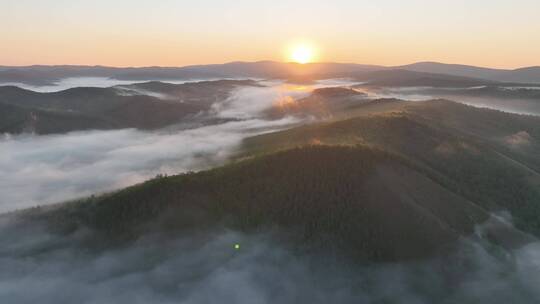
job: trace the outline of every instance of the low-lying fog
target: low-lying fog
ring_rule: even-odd
[[[261,112],[283,98],[299,98],[308,95],[313,88],[343,84],[350,84],[345,81],[333,80],[310,86],[287,85],[280,82],[262,82],[267,87],[243,87],[235,91],[230,98],[214,103],[210,114],[227,122],[187,129],[171,127],[161,131],[149,132],[130,129],[106,131],[73,132],[68,134],[43,136],[25,135],[0,135],[0,172],[6,172],[0,176],[0,213],[42,204],[54,203],[133,185],[153,177],[158,174],[171,174],[198,170],[222,163],[231,155],[245,137],[280,129],[299,122],[296,118],[288,117],[277,120],[269,120],[262,117]]]
[[[284,128],[300,122],[298,118],[287,117],[279,120],[270,120],[261,113],[282,99],[306,97],[313,89],[322,87],[347,86],[358,84],[345,79],[329,79],[310,85],[285,84],[279,81],[260,81],[266,87],[242,87],[233,92],[229,99],[216,101],[209,114],[224,121],[218,124],[193,127],[172,127],[156,132],[149,132],[132,129],[109,131],[74,132],[60,135],[39,136],[29,135],[0,135],[0,172],[7,172],[0,176],[0,213],[33,206],[58,202],[120,188],[144,181],[158,174],[172,174],[203,169],[223,163],[238,147],[243,138],[265,132],[269,132]],[[540,115],[540,102],[525,100],[516,100],[455,96],[454,100],[477,106],[493,108],[510,112]],[[440,96],[436,95],[433,88],[414,87],[365,90],[371,98],[393,97],[412,101],[433,99]],[[109,86],[129,83],[111,78],[66,78],[53,87],[40,87],[39,91],[55,91],[74,86]]]
[[[4,86],[11,85],[38,92],[55,92],[77,87],[96,87],[103,88],[121,85],[127,85],[135,83],[141,83],[150,81],[154,81],[152,79],[136,81],[130,80],[122,80],[105,77],[68,77],[60,80],[54,84],[50,85],[34,85],[12,82],[0,82],[0,86]],[[217,79],[173,79],[169,80],[163,80],[163,82],[178,84],[201,81],[214,80],[219,80]]]
[[[173,240],[156,239],[149,236],[128,247],[99,252],[84,251],[77,247],[77,236],[63,237],[46,234],[39,226],[16,229],[0,221],[0,303],[79,303],[84,304],[97,303],[235,303],[239,304],[294,303],[390,303],[414,304],[452,303],[531,304],[540,302],[540,243],[534,243],[512,252],[507,252],[473,240],[462,240],[458,251],[447,257],[413,262],[359,265],[324,254],[302,255],[275,241],[269,233],[247,235],[232,231],[218,231],[180,237]],[[239,243],[239,250],[233,247]]]
[[[463,91],[479,89],[483,87],[476,87],[461,89],[444,88],[422,87],[392,87],[394,88],[366,89],[366,93],[373,98],[394,98],[412,101],[421,101],[439,98],[447,99],[477,107],[488,108],[516,114],[523,114],[540,116],[540,100],[534,99],[500,97],[490,97],[472,96],[468,94],[460,94],[459,91]],[[510,87],[506,88],[502,87],[501,90],[514,90],[523,89],[540,91],[540,87]]]
[[[67,237],[49,234],[39,225],[12,226],[10,216],[2,215],[0,219],[0,303],[198,303],[403,303],[407,304],[442,303],[540,303],[540,243],[533,243],[514,251],[509,252],[477,240],[462,240],[459,251],[449,257],[415,262],[367,265],[355,265],[323,255],[303,256],[281,244],[276,243],[271,234],[247,235],[232,231],[217,231],[165,240],[147,236],[128,247],[98,252],[83,250],[78,241],[79,234],[75,233]],[[109,131],[76,132],[60,135],[41,136],[25,135],[16,136],[4,135],[0,140],[0,206],[1,212],[80,197],[137,183],[161,173],[176,173],[204,168],[222,163],[232,154],[245,136],[281,129],[301,121],[288,117],[277,120],[266,120],[260,113],[282,98],[306,96],[314,87],[347,85],[351,83],[331,80],[312,86],[285,85],[278,82],[266,82],[268,87],[239,88],[229,99],[216,102],[211,113],[217,118],[225,118],[222,123],[185,129],[179,127],[153,132],[145,132],[132,129]],[[238,251],[233,245],[240,244]]]

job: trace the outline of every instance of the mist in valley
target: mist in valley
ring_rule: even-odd
[[[341,84],[352,84],[348,80],[326,80],[313,85],[294,85],[276,81],[262,81],[260,87],[238,87],[227,99],[215,101],[208,113],[199,113],[205,120],[195,118],[157,131],[146,131],[134,129],[81,131],[53,135],[15,134],[4,134],[0,136],[0,172],[10,172],[0,176],[0,213],[39,205],[55,203],[118,189],[142,182],[160,174],[176,174],[210,168],[224,163],[237,149],[244,138],[293,126],[309,119],[289,116],[275,119],[266,117],[264,111],[287,99],[295,99],[308,96],[313,89]],[[84,79],[79,79],[76,83],[80,85]],[[216,121],[209,124],[212,119]]]
[[[524,98],[499,96],[476,96],[470,93],[485,87],[457,88],[412,87],[386,87],[384,88],[371,88],[361,89],[365,92],[372,98],[395,98],[410,101],[426,101],[440,98],[454,101],[477,107],[497,110],[517,114],[531,115],[540,116],[540,98]],[[502,91],[518,92],[516,90],[531,90],[540,92],[540,87],[531,87],[514,89],[516,87],[496,87]]]
[[[358,263],[329,251],[309,251],[280,241],[273,230],[248,233],[222,228],[168,237],[147,234],[128,245],[96,250],[85,247],[83,240],[95,232],[82,229],[66,235],[53,233],[45,224],[18,222],[17,216],[9,215],[0,216],[0,303],[59,303],[66,302],[89,303],[337,303],[474,303],[488,301],[492,303],[537,303],[540,299],[540,243],[534,242],[520,248],[504,249],[484,239],[479,226],[475,235],[459,240],[458,245],[444,256],[421,260],[386,263]],[[341,87],[355,87],[356,81],[345,79],[330,79],[311,85],[288,84],[281,81],[260,81],[261,87],[238,87],[228,98],[215,102],[204,116],[215,119],[212,123],[194,120],[154,131],[127,129],[104,131],[80,131],[54,135],[4,134],[0,141],[0,171],[9,173],[0,176],[0,212],[7,212],[30,207],[55,203],[123,188],[149,179],[159,174],[170,175],[215,167],[226,163],[238,150],[244,138],[316,121],[315,117],[301,116],[268,117],[264,112],[284,101],[301,99],[310,95],[314,88]],[[431,90],[423,88],[398,88],[385,90],[364,90],[368,99],[397,98],[410,102],[439,98]],[[490,98],[484,103],[487,107],[512,111],[519,109],[535,114],[521,105],[504,109]],[[457,96],[456,101],[467,103],[467,99]],[[469,102],[476,106],[485,106],[477,102]]]
[[[539,1],[416,1],[232,1],[64,0],[30,1],[0,1],[0,262],[0,304],[215,304],[540,304],[540,78]]]
[[[4,303],[174,303],[329,303],[404,303],[408,304],[449,303],[506,303],[510,302],[537,303],[540,299],[540,243],[536,242],[515,250],[503,250],[484,241],[478,235],[459,241],[457,248],[443,257],[397,263],[364,264],[355,262],[331,253],[303,251],[279,241],[275,230],[248,234],[231,230],[217,229],[169,238],[148,234],[126,247],[94,251],[80,245],[82,237],[92,231],[80,231],[64,236],[46,233],[47,229],[38,225],[18,224],[14,219],[4,216],[1,219],[0,243],[0,301]]]
[[[312,85],[290,84],[279,81],[260,81],[258,87],[240,87],[234,90],[228,98],[216,101],[207,113],[200,113],[207,119],[203,122],[196,119],[155,131],[145,131],[134,129],[127,129],[104,131],[79,131],[62,134],[39,136],[31,134],[5,134],[0,137],[0,171],[10,173],[0,176],[0,213],[45,204],[55,203],[122,188],[142,182],[159,174],[175,174],[209,168],[222,164],[235,153],[243,138],[292,126],[315,118],[292,116],[271,119],[264,112],[284,101],[297,100],[309,96],[315,88],[352,87],[366,94],[368,99],[387,98],[396,98],[411,102],[442,98],[446,98],[478,107],[485,107],[515,113],[540,115],[540,102],[522,99],[509,101],[495,98],[437,95],[437,89],[422,87],[392,88],[365,88],[351,78],[321,80]],[[128,82],[94,77],[89,83],[87,78],[74,78],[59,82],[54,88],[46,86],[40,87],[41,91],[65,89],[65,84],[91,86],[97,85],[126,84]],[[138,92],[135,94],[158,94],[151,92]],[[216,122],[208,124],[213,118]]]
[[[29,134],[14,135],[6,134],[0,137],[0,171],[10,173],[0,176],[0,212],[3,212],[72,199],[121,188],[144,181],[159,174],[176,174],[188,171],[195,171],[221,164],[228,159],[245,137],[272,131],[299,123],[297,118],[289,117],[273,120],[266,119],[260,112],[272,106],[276,102],[290,95],[296,96],[307,95],[307,90],[297,91],[281,84],[274,83],[271,87],[239,88],[229,98],[216,102],[208,115],[222,120],[217,123],[208,125],[199,123],[195,120],[189,124],[183,124],[156,131],[144,131],[133,129],[127,129],[107,131],[80,131],[64,134],[40,136]]]
[[[156,80],[151,78],[134,81],[135,80],[125,80],[108,77],[66,77],[68,78],[63,78],[57,81],[53,84],[46,85],[28,84],[17,82],[0,82],[0,86],[15,86],[32,91],[45,93],[56,92],[79,87],[87,87],[106,88],[116,86],[129,85],[139,83],[143,83]],[[171,79],[161,80],[164,82],[174,84],[178,84],[191,83],[201,81],[208,81],[224,79],[224,78],[201,78],[199,79]],[[225,78],[227,79],[235,79],[233,78]]]

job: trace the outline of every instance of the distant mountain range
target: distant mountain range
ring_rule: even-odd
[[[540,84],[540,66],[522,68],[512,70],[487,68],[464,65],[448,64],[433,62],[421,62],[408,65],[388,67],[384,66],[343,63],[312,63],[308,64],[286,63],[270,61],[260,61],[258,62],[234,62],[223,64],[199,65],[180,67],[155,67],[121,68],[98,66],[71,66],[67,65],[57,66],[37,66],[15,67],[4,66],[0,67],[0,83],[22,83],[30,85],[51,85],[62,79],[72,77],[104,77],[122,80],[131,80],[135,81],[148,80],[197,79],[226,78],[267,78],[303,80],[344,77],[355,77],[369,72],[391,70],[401,70],[424,73],[439,74],[501,82],[526,83]]]
[[[406,70],[421,72],[435,73],[452,75],[465,77],[478,78],[495,81],[507,82],[530,83],[540,83],[540,66],[528,67],[510,70],[504,69],[497,69],[455,64],[448,64],[433,62],[420,62],[412,64],[398,67],[398,68]]]
[[[222,80],[179,84],[173,84],[157,82],[148,82],[131,85],[102,88],[79,87],[57,92],[47,93],[36,92],[12,86],[0,86],[0,132],[18,133],[29,132],[40,134],[62,133],[76,130],[133,128],[144,129],[157,129],[184,121],[200,121],[205,118],[198,114],[208,110],[218,100],[225,100],[229,95],[231,91],[240,86],[257,86],[256,82],[249,80],[238,81],[234,80]]]

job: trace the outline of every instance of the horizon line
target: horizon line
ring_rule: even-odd
[[[398,68],[418,64],[439,64],[453,66],[459,66],[498,70],[505,70],[509,71],[530,68],[540,67],[540,65],[532,65],[509,68],[503,68],[457,63],[449,63],[429,60],[423,61],[419,61],[406,64],[396,65],[388,65],[364,63],[349,62],[327,61],[301,63],[288,61],[266,60],[246,61],[238,60],[219,63],[206,63],[183,65],[173,66],[151,65],[146,65],[136,66],[132,65],[128,66],[119,66],[99,64],[39,64],[17,65],[6,65],[0,64],[0,68],[21,68],[44,67],[79,67],[102,68],[127,69],[161,68],[183,68],[203,66],[222,65],[240,63],[249,64],[264,63],[291,64],[301,66],[305,66],[317,64],[330,64],[353,65],[359,65],[386,68]]]

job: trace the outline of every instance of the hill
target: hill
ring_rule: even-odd
[[[104,196],[94,197],[49,209],[28,211],[23,218],[46,220],[55,232],[74,233],[88,228],[98,232],[92,238],[92,243],[107,246],[139,238],[146,234],[162,233],[173,235],[216,228],[224,225],[230,229],[253,232],[270,228],[282,231],[288,240],[301,247],[342,252],[360,260],[400,260],[428,256],[452,245],[460,236],[472,234],[475,224],[485,221],[489,216],[479,207],[442,187],[431,179],[420,169],[397,157],[380,150],[360,146],[342,147],[310,146],[263,156],[207,171],[170,177],[160,177],[137,186]]]
[[[413,71],[429,73],[434,73],[452,75],[464,77],[477,78],[495,81],[525,83],[540,83],[540,67],[530,67],[511,70],[487,68],[466,65],[454,64],[447,64],[435,62],[421,62],[397,67],[396,68]]]
[[[307,251],[324,252],[327,248],[358,260],[385,261],[419,258],[447,252],[459,238],[473,235],[476,226],[487,221],[493,212],[510,211],[518,229],[540,236],[540,209],[537,203],[540,198],[537,149],[539,132],[538,118],[475,108],[443,100],[404,105],[392,111],[309,125],[247,139],[237,161],[223,167],[201,172],[168,177],[158,177],[148,182],[113,193],[55,206],[34,209],[17,214],[24,223],[44,222],[50,230],[61,235],[92,231],[82,243],[91,248],[107,248],[132,242],[149,235],[176,236],[223,228],[251,233],[267,230],[278,231],[282,241]],[[490,241],[506,246],[519,246],[531,239],[495,219],[495,223],[485,233]],[[349,91],[323,90],[318,95],[349,96]]]
[[[177,85],[153,82],[106,88],[92,88],[80,87],[52,93],[39,93],[11,86],[0,87],[0,105],[4,109],[0,113],[0,132],[18,133],[28,129],[39,134],[59,133],[70,131],[92,129],[113,129],[126,128],[155,129],[178,123],[201,112],[207,111],[216,100],[225,100],[233,90],[240,86],[253,86],[258,84],[252,81],[236,81],[222,80],[217,81],[181,84]]]
[[[493,211],[508,210],[514,215],[516,227],[540,236],[540,208],[537,203],[540,198],[540,183],[538,150],[540,134],[540,119],[536,117],[516,115],[492,110],[480,109],[448,101],[439,100],[412,104],[382,114],[364,115],[348,119],[316,124],[250,138],[245,141],[244,146],[247,154],[267,153],[306,144],[347,145],[361,144],[387,150],[400,155],[430,172],[431,177],[446,188],[459,194],[485,209]]]
[[[63,133],[78,130],[105,129],[113,129],[121,127],[112,121],[67,111],[60,111],[36,109],[7,104],[0,104],[0,133],[33,133],[42,134]]]
[[[153,80],[239,78],[291,79],[305,81],[316,79],[353,77],[359,73],[390,70],[404,70],[423,73],[445,75],[501,82],[526,83],[540,83],[540,67],[529,67],[511,70],[505,69],[496,69],[454,64],[448,64],[433,62],[420,62],[407,65],[388,67],[384,66],[348,63],[316,63],[302,64],[270,61],[259,61],[257,62],[233,62],[222,64],[196,65],[181,67],[155,67],[123,68],[96,66],[48,66],[0,67],[0,83],[22,83],[30,85],[52,85],[64,78],[77,77],[101,77],[122,80],[144,81]]]
[[[494,84],[496,82],[479,78],[460,76],[456,76],[449,73],[444,74],[440,73],[411,71],[404,69],[388,69],[390,70],[372,71],[355,74],[354,78],[359,81],[364,82],[368,86],[395,87],[426,87],[449,88],[466,88],[470,87]]]
[[[201,79],[230,78],[257,78],[286,79],[309,76],[310,79],[341,77],[346,77],[352,73],[360,71],[370,71],[384,69],[384,67],[372,65],[333,63],[312,63],[303,65],[295,63],[288,63],[269,61],[260,61],[258,62],[233,62],[222,64],[196,65],[181,67],[157,67],[123,68],[96,66],[38,66],[16,67],[0,67],[0,83],[22,83],[30,85],[51,85],[65,78],[76,77],[102,77],[123,80],[141,81],[156,80]]]

